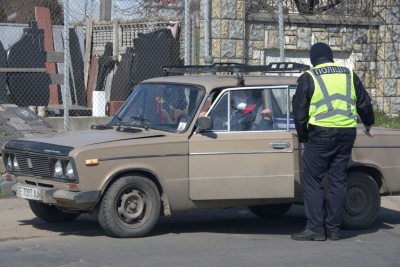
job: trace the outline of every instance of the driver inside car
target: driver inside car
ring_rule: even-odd
[[[268,130],[272,129],[272,113],[270,109],[263,107],[263,99],[261,90],[238,90],[236,91],[232,91],[232,95],[231,102],[232,110],[230,120],[230,127],[231,131],[238,131],[261,130]]]

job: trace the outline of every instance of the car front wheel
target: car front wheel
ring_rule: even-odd
[[[348,174],[347,181],[347,185],[348,187],[344,207],[342,214],[342,228],[347,229],[364,229],[373,223],[377,216],[380,206],[380,194],[378,186],[374,179],[364,172],[352,172]]]
[[[136,175],[134,176],[125,176],[115,181],[106,192],[100,204],[98,219],[100,224],[107,234],[114,237],[141,237],[146,235],[154,228],[159,216],[161,199],[157,187],[152,181],[142,176]]]

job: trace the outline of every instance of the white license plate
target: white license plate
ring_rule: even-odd
[[[31,187],[24,186],[18,185],[17,190],[17,196],[25,199],[38,200],[42,200],[42,192],[40,189]]]

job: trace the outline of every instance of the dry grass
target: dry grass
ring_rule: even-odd
[[[380,127],[396,129],[400,129],[400,116],[388,116],[384,114],[380,111],[376,111],[375,114],[375,127]]]

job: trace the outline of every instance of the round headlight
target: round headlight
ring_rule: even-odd
[[[61,177],[63,174],[63,170],[62,165],[60,160],[57,160],[54,167],[54,175],[58,177]]]
[[[13,166],[14,170],[15,170],[19,171],[19,167],[18,162],[15,156],[14,158],[13,162]]]
[[[7,160],[7,167],[8,169],[12,169],[13,165],[11,157],[11,155],[8,155]]]
[[[68,163],[66,167],[66,175],[68,178],[73,179],[74,177],[74,172],[71,162],[68,162]]]

